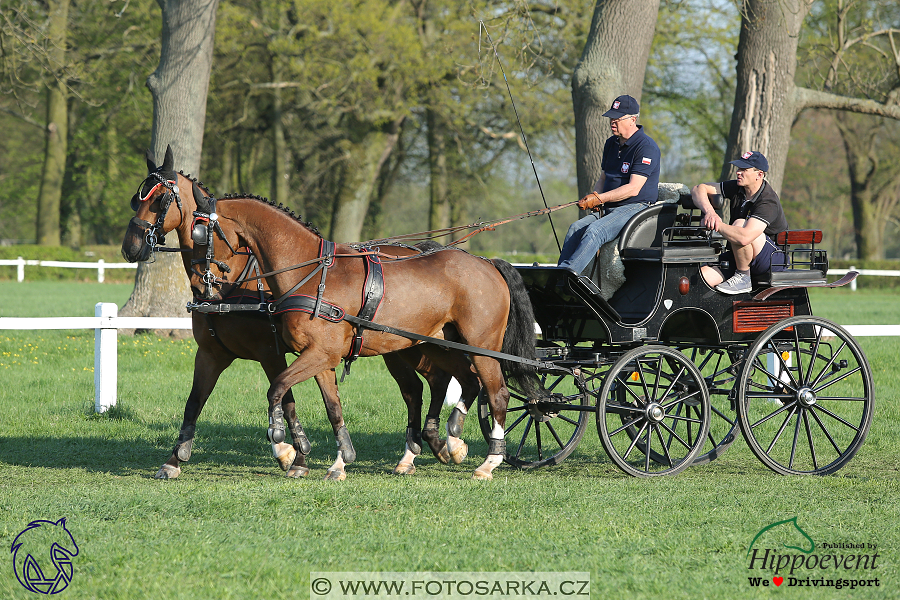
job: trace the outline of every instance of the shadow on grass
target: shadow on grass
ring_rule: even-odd
[[[0,465],[57,469],[82,469],[89,472],[107,473],[119,476],[134,475],[151,477],[170,456],[177,437],[169,435],[171,424],[147,424],[149,436],[118,438],[106,432],[96,435],[72,436],[0,437]],[[200,472],[227,475],[245,475],[247,470],[260,475],[284,476],[273,459],[264,428],[200,422],[197,430],[191,459],[185,467]],[[348,468],[348,472],[371,474],[390,473],[403,453],[405,433],[350,432],[358,460]],[[307,459],[312,468],[327,468],[336,458],[336,446],[331,428],[308,427],[306,431],[313,448]],[[482,439],[468,439],[470,459],[455,469],[473,469],[483,460],[487,447]],[[417,463],[423,465],[434,464],[442,468],[426,446]],[[97,420],[111,418],[115,420],[127,418],[120,415],[98,416]],[[153,430],[161,431],[154,439]]]

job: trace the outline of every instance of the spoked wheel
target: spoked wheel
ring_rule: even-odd
[[[738,416],[743,434],[753,453],[768,467],[781,474],[832,474],[842,467],[855,455],[867,435],[873,415],[873,378],[866,357],[855,340],[844,329],[822,318],[801,316],[785,319],[763,332],[750,350],[739,383]]]
[[[740,363],[734,364],[734,351],[726,348],[709,348],[693,346],[680,349],[700,371],[705,381],[710,397],[710,425],[706,441],[700,453],[694,460],[693,466],[706,464],[722,455],[734,441],[738,432],[738,424],[735,404],[737,395],[735,387],[740,371]]]
[[[570,455],[582,437],[587,426],[589,414],[593,411],[582,376],[560,371],[538,373],[546,393],[538,397],[530,397],[516,386],[514,382],[508,382],[510,396],[506,420],[505,435],[507,442],[506,462],[518,468],[527,469],[558,464]],[[478,398],[478,415],[482,433],[487,441],[494,424],[486,395],[483,389]]]
[[[707,438],[710,418],[709,397],[703,377],[697,368],[685,355],[674,349],[660,346],[644,346],[627,351],[608,372],[599,397],[596,417],[600,439],[611,459],[625,472],[635,476],[646,477],[676,474],[690,466],[702,449]]]

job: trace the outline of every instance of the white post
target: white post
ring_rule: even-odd
[[[104,283],[105,271],[104,266],[105,262],[103,259],[98,259],[98,283]]]
[[[113,303],[96,303],[95,308],[95,316],[102,319],[100,328],[95,329],[95,362],[94,366],[95,394],[95,412],[102,413],[116,404],[117,382],[117,329],[113,321],[117,315],[117,305]]]
[[[17,282],[24,282],[24,274],[25,260],[20,256],[16,258],[18,262],[17,265]]]
[[[858,277],[851,281],[850,286],[851,291],[856,291],[857,287],[857,281]],[[857,270],[854,268],[856,267],[851,265],[849,269],[851,271]]]

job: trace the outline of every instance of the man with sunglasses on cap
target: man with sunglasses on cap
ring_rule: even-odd
[[[708,284],[724,294],[736,294],[750,292],[752,288],[751,275],[765,275],[769,270],[778,271],[785,269],[783,265],[772,262],[773,254],[779,250],[772,239],[779,233],[788,229],[788,224],[777,194],[765,179],[769,166],[766,157],[755,151],[747,151],[739,159],[729,162],[737,167],[736,179],[717,183],[705,183],[696,185],[691,192],[694,203],[703,212],[702,223],[707,229],[719,232],[729,243],[729,250],[722,255],[718,265],[708,265],[701,267],[701,273]],[[730,212],[731,224],[725,224],[712,207],[709,198],[709,194],[719,194],[730,201]]]
[[[639,103],[630,95],[621,95],[614,100],[611,108],[602,115],[609,118],[613,135],[605,141],[602,157],[600,178],[592,192],[577,202],[580,209],[593,211],[571,225],[565,237],[558,264],[569,268],[580,274],[588,267],[600,246],[617,237],[630,218],[658,200],[658,189],[660,169],[660,151],[657,145],[636,122],[639,115]]]

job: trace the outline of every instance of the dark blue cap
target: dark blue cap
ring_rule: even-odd
[[[604,117],[608,117],[616,119],[628,115],[635,115],[639,113],[639,104],[634,98],[629,95],[621,95],[614,100],[610,109],[603,114]]]
[[[739,159],[729,162],[739,168],[755,168],[766,173],[769,169],[769,165],[767,160],[763,154],[755,151],[748,151],[743,153]]]

